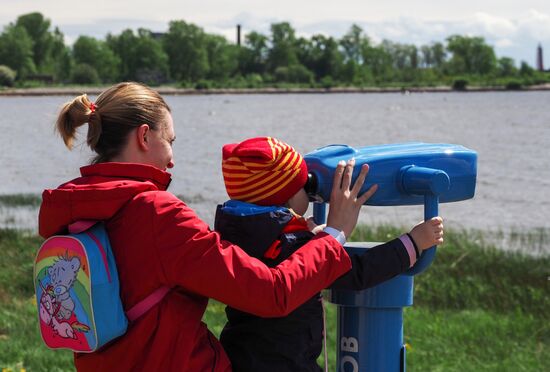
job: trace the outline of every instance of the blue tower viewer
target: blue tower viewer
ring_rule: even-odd
[[[330,145],[311,152],[304,157],[314,184],[310,197],[314,202],[314,216],[316,224],[325,223],[326,205],[330,200],[333,174],[339,160],[355,158],[356,165],[369,164],[369,174],[362,191],[368,190],[372,184],[379,184],[379,189],[365,204],[379,206],[424,205],[424,216],[426,220],[438,215],[438,203],[443,202],[453,202],[474,198],[477,170],[477,153],[460,145],[445,144],[405,143],[355,148],[344,145]],[[406,371],[406,350],[403,344],[403,307],[412,305],[414,276],[425,270],[434,259],[436,248],[432,247],[424,252],[418,261],[409,271],[375,287],[363,291],[335,290],[331,291],[331,301],[338,306],[337,367],[339,371],[383,372]],[[345,246],[349,254],[360,254],[375,243],[350,243]],[[354,180],[359,172],[357,167],[353,176]]]

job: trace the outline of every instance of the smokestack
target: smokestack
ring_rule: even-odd
[[[241,44],[241,25],[239,24],[237,24],[237,45],[240,46]]]
[[[537,49],[537,69],[540,71],[544,71],[543,56],[543,50],[541,45],[539,44],[538,48]]]

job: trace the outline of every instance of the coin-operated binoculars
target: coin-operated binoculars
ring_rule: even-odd
[[[369,172],[361,194],[376,183],[380,187],[365,204],[380,206],[424,205],[424,216],[426,220],[438,215],[438,204],[469,199],[474,196],[477,170],[477,153],[460,145],[445,144],[405,143],[399,144],[354,148],[344,145],[331,145],[315,150],[305,156],[311,180],[309,189],[310,199],[314,200],[314,217],[317,224],[325,223],[327,204],[330,198],[334,172],[339,161],[355,158],[356,165],[352,179],[354,183],[363,164],[369,164]],[[372,288],[363,291],[343,290],[332,290],[330,300],[338,306],[337,371],[384,372],[405,371],[405,358],[406,350],[403,343],[403,307],[413,305],[413,276],[420,273],[430,265],[435,256],[436,247],[424,251],[414,266],[405,273]],[[376,243],[348,243],[345,248],[350,255],[362,253]]]

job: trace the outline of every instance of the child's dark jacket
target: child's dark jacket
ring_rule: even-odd
[[[228,322],[220,335],[220,340],[231,361],[233,370],[237,372],[260,371],[264,372],[305,371],[321,371],[316,361],[322,350],[323,330],[323,311],[320,293],[286,316],[278,318],[261,318],[230,307],[226,307]],[[250,255],[259,259],[271,267],[275,266],[286,259],[295,251],[313,237],[304,220],[295,216],[289,209],[282,207],[264,207],[236,201],[230,201],[217,207],[215,229],[221,234],[222,238],[238,245]],[[352,270],[337,280],[331,288],[360,290],[376,285],[405,271],[416,257],[410,259],[406,249],[400,239],[395,239],[389,242],[370,249],[364,255],[352,257]]]

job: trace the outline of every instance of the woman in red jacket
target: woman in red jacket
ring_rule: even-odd
[[[220,239],[187,205],[166,190],[170,182],[170,174],[165,170],[174,166],[171,146],[175,137],[170,109],[160,95],[146,86],[134,83],[121,83],[106,90],[92,103],[85,94],[64,105],[57,120],[57,129],[70,149],[78,126],[88,123],[87,145],[98,154],[92,164],[81,168],[81,176],[54,189],[44,191],[39,220],[39,232],[44,238],[66,231],[68,225],[79,220],[104,220],[116,258],[123,304],[127,310],[163,285],[173,288],[161,302],[129,326],[128,332],[96,352],[88,354],[75,353],[75,365],[79,371],[129,370],[204,371],[231,371],[230,363],[218,341],[201,320],[210,297],[237,309],[265,317],[286,315],[350,269],[350,261],[342,246],[342,238],[350,234],[356,224],[360,206],[374,193],[374,188],[359,196],[368,168],[364,167],[355,185],[350,187],[354,161],[339,164],[335,177],[328,222],[328,233],[320,233],[283,263],[271,269],[258,260],[250,257],[238,247]]]

